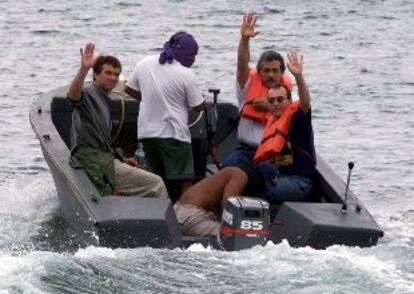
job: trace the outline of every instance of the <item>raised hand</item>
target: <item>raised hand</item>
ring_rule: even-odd
[[[255,25],[257,20],[257,16],[253,13],[248,13],[243,17],[243,21],[241,25],[241,33],[242,37],[249,38],[255,37],[256,35],[260,33],[260,31],[255,31]]]
[[[308,113],[311,107],[310,100],[311,102],[310,94],[303,75],[303,55],[298,56],[298,54],[294,51],[289,51],[287,55],[288,59],[287,66],[290,72],[294,75],[298,89],[299,99],[299,104],[301,109],[304,114]]]
[[[94,56],[95,45],[92,43],[87,43],[84,48],[80,48],[81,61],[81,65],[79,70],[73,79],[69,87],[68,92],[68,98],[73,101],[78,101],[82,95],[82,91],[85,79],[90,68],[95,64],[96,60]]]
[[[293,51],[289,51],[287,55],[288,59],[288,61],[287,66],[289,70],[294,76],[301,75],[303,72],[303,55],[298,56],[297,52]]]
[[[81,62],[81,68],[89,70],[95,63],[96,62],[96,58],[94,55],[95,45],[92,43],[87,43],[84,48],[85,49],[80,48]]]

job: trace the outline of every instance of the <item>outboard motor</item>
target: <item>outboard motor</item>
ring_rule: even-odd
[[[265,201],[261,199],[248,197],[235,196],[227,199],[227,201],[223,209],[221,226],[218,241],[222,249],[230,251],[250,248],[256,245],[264,245],[267,241],[270,230],[269,211],[269,204]]]

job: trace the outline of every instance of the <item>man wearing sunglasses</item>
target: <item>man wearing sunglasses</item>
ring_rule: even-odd
[[[255,165],[251,174],[259,195],[271,204],[286,201],[301,201],[311,192],[313,185],[313,179],[316,161],[314,143],[314,138],[311,120],[311,112],[310,95],[303,76],[303,56],[298,56],[296,52],[288,52],[288,68],[295,78],[298,87],[299,101],[292,101],[291,94],[288,88],[282,84],[271,88],[268,93],[269,110],[273,117],[267,122],[262,139],[254,158]]]

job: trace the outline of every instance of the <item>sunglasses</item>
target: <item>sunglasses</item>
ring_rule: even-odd
[[[287,97],[283,96],[279,96],[275,97],[269,97],[267,98],[269,103],[272,104],[276,103],[274,102],[280,103],[278,104],[285,102],[283,101],[287,100]]]

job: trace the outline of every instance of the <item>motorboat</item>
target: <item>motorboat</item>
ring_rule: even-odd
[[[70,156],[70,132],[72,116],[72,109],[66,98],[67,86],[62,86],[41,96],[32,103],[30,110],[30,121],[54,180],[60,204],[60,210],[70,237],[81,246],[91,245],[118,248],[144,247],[163,248],[187,247],[195,243],[199,243],[226,250],[240,250],[271,241],[276,244],[286,239],[292,247],[308,246],[318,249],[323,249],[335,244],[364,247],[376,245],[384,233],[364,205],[349,188],[349,180],[346,184],[329,166],[325,160],[317,155],[315,188],[308,200],[300,202],[285,202],[278,205],[270,205],[253,194],[231,198],[223,210],[222,229],[219,236],[213,238],[184,236],[180,231],[172,204],[178,199],[177,185],[181,177],[166,179],[170,199],[159,199],[136,197],[101,196],[82,168],[73,167],[69,162]],[[192,180],[197,181],[213,173],[220,167],[220,163],[212,161],[208,153],[208,145],[212,137],[219,143],[220,158],[224,158],[235,148],[237,141],[235,128],[238,122],[238,108],[230,103],[218,102],[218,89],[211,89],[210,101],[206,110],[202,114],[190,113],[190,126],[196,175]],[[125,156],[133,156],[137,145],[137,119],[139,112],[139,102],[128,97],[120,89],[112,93],[111,115],[114,123],[114,146],[122,148]]]

